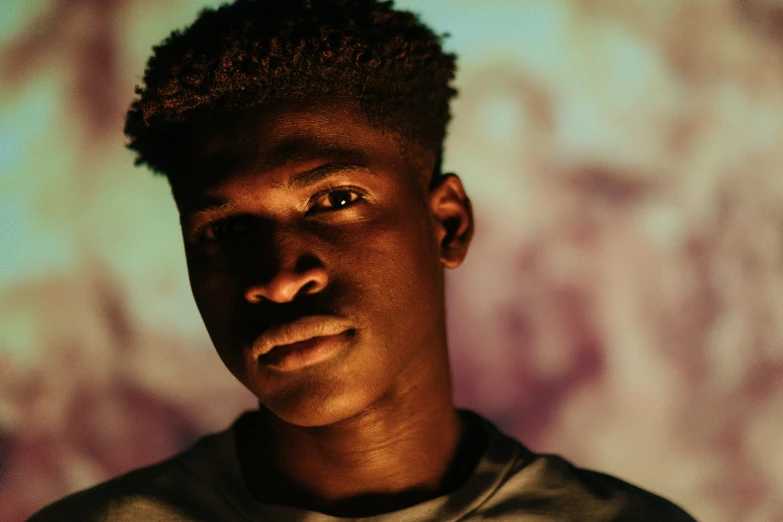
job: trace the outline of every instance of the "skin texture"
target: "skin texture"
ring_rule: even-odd
[[[180,213],[190,280],[194,297],[219,356],[235,377],[258,397],[262,414],[253,425],[239,427],[239,456],[251,490],[263,501],[315,510],[338,516],[367,516],[403,508],[451,491],[469,476],[483,449],[475,443],[477,435],[461,422],[452,403],[445,320],[444,269],[461,265],[474,232],[471,204],[457,175],[448,174],[432,190],[426,186],[435,161],[431,154],[369,123],[357,103],[343,100],[295,102],[260,108],[235,119],[197,131],[173,156],[182,170],[171,182]],[[312,315],[332,315],[352,323],[341,350],[323,363],[283,373],[258,363],[252,353],[253,342],[269,328]],[[286,184],[294,175],[327,165],[337,165],[329,176],[307,186],[291,187]]]

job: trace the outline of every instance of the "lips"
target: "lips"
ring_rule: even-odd
[[[330,336],[335,336],[356,327],[353,323],[344,318],[333,316],[308,316],[287,324],[273,327],[265,332],[252,344],[252,359],[257,359],[268,354],[279,347],[289,351],[295,350],[298,346],[288,346],[323,337],[327,340]]]
[[[353,330],[348,330],[340,334],[314,337],[306,340],[284,345],[276,346],[270,351],[258,357],[258,362],[265,367],[282,372],[289,372],[311,366],[330,359],[338,353],[348,342],[352,338]]]

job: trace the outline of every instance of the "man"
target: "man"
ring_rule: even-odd
[[[534,454],[476,413],[453,408],[445,323],[444,269],[461,265],[473,235],[472,207],[458,176],[439,172],[456,59],[443,51],[438,37],[412,14],[394,10],[390,2],[346,0],[268,2],[241,0],[231,5],[203,12],[192,26],[171,36],[156,48],[127,119],[126,131],[139,162],[168,177],[180,215],[190,280],[195,300],[220,358],[237,379],[259,398],[259,410],[242,415],[228,430],[203,438],[187,451],[167,461],[125,475],[55,503],[34,516],[32,520],[219,520],[324,521],[355,518],[382,521],[468,520],[648,520],[685,521],[693,519],[668,501],[607,475],[577,468],[558,457]]]

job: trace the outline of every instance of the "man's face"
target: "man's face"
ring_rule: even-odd
[[[190,280],[195,299],[213,343],[226,366],[267,408],[283,420],[302,426],[325,425],[354,416],[381,399],[406,393],[433,372],[435,365],[446,365],[442,252],[443,231],[431,209],[437,189],[429,193],[421,180],[428,171],[415,172],[394,137],[369,125],[357,106],[346,102],[315,105],[291,104],[253,111],[242,118],[200,133],[187,154],[178,153],[185,177],[173,186],[180,212]],[[310,319],[309,326],[332,335],[321,336],[317,347],[299,345],[294,354],[281,359],[287,348],[268,339],[284,325],[303,325]],[[310,329],[294,328],[294,337]]]

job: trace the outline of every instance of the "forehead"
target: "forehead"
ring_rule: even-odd
[[[235,175],[264,175],[327,162],[341,162],[366,166],[381,165],[393,174],[405,175],[411,167],[405,157],[401,141],[394,133],[372,125],[357,103],[349,101],[334,101],[326,103],[304,102],[291,102],[252,109],[239,116],[196,129],[187,141],[187,145],[175,152],[179,171],[171,182],[177,199],[189,199]]]

